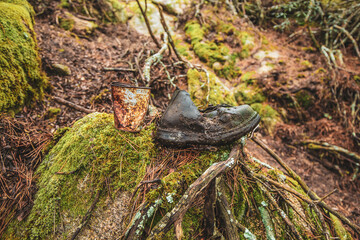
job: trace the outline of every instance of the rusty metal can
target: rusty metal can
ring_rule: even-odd
[[[141,125],[145,116],[147,112],[149,103],[150,95],[150,87],[138,87],[116,82],[112,82],[111,86],[113,105],[115,127],[120,130],[132,132],[137,132],[141,130]]]

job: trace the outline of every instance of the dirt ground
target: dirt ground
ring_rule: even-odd
[[[156,48],[150,37],[140,35],[124,24],[110,25],[101,25],[91,36],[81,37],[58,27],[50,15],[42,15],[36,18],[35,28],[37,35],[43,67],[49,78],[52,88],[46,96],[44,101],[38,103],[32,108],[25,108],[23,112],[16,116],[16,120],[31,123],[33,128],[42,129],[43,134],[50,136],[58,129],[69,126],[73,123],[87,114],[69,107],[54,100],[53,96],[62,98],[90,110],[112,113],[112,106],[110,88],[111,82],[116,81],[130,83],[137,79],[143,84],[141,77],[142,71],[124,71],[118,72],[104,71],[104,67],[118,67],[130,69],[142,69],[146,58],[154,53]],[[280,124],[277,128],[274,136],[270,136],[260,129],[257,136],[267,144],[291,166],[304,180],[321,198],[336,188],[338,191],[326,199],[327,203],[357,224],[360,224],[360,180],[351,181],[348,174],[341,174],[344,170],[334,171],[327,168],[322,164],[323,160],[319,160],[305,151],[303,147],[295,144],[291,138],[296,139],[304,133],[308,133],[309,137],[315,139],[319,136],[326,136],[323,140],[337,144],[342,145],[343,139],[336,137],[344,134],[344,130],[333,122],[315,118],[308,113],[308,118],[304,125],[293,121]],[[159,64],[151,70],[153,103],[160,110],[164,110],[174,89],[169,82],[163,67]],[[171,76],[180,76],[176,80],[179,87],[186,89],[186,69],[183,65],[173,65],[177,61],[174,54],[169,56],[168,52],[163,60]],[[287,42],[281,51],[288,65],[280,69],[280,77],[292,76],[291,56],[302,54],[298,52],[301,42]],[[253,156],[272,165],[277,166],[276,162],[255,144],[248,140],[248,148]],[[60,76],[54,72],[53,64],[63,64],[70,68],[71,76]],[[287,37],[271,30],[268,30],[264,33],[268,39],[286,39]],[[49,116],[49,108],[60,108],[61,112],[55,116]],[[308,53],[304,58],[309,60],[318,58],[318,53]],[[251,59],[242,63],[242,67],[251,67]],[[323,61],[318,61],[317,66],[325,67]],[[297,86],[300,82],[292,82],[293,86]],[[274,97],[271,105],[276,105]],[[352,151],[356,147],[351,145]]]

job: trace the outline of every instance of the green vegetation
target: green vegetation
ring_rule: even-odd
[[[229,47],[220,42],[210,41],[206,40],[205,36],[208,31],[207,27],[202,27],[198,22],[193,20],[188,22],[185,26],[185,31],[186,35],[190,40],[194,53],[198,56],[200,60],[207,64],[208,66],[213,68],[218,76],[223,77],[227,79],[231,79],[237,77],[241,72],[235,65],[237,57],[238,59],[239,54],[235,53],[232,54]],[[215,25],[227,34],[232,34],[234,28],[231,24],[221,24]]]
[[[73,218],[79,225],[78,218],[85,215],[92,202],[97,191],[103,188],[106,179],[112,179],[109,188],[114,195],[116,190],[127,191],[134,188],[141,180],[145,173],[145,169],[151,158],[155,156],[156,149],[153,144],[151,135],[154,125],[149,126],[139,134],[117,131],[113,124],[113,116],[108,114],[93,113],[75,123],[73,127],[67,130],[61,139],[50,151],[37,170],[39,191],[37,193],[33,208],[25,223],[19,228],[15,225],[10,226],[8,230],[9,236],[15,235],[33,239],[46,239],[53,235],[54,227],[61,222],[61,217]],[[74,172],[71,174],[56,174]]]
[[[33,26],[34,24],[34,12],[31,6],[27,1],[15,0],[2,0],[0,3],[0,78],[2,82],[0,86],[0,112],[7,112],[13,114],[20,110],[24,105],[29,105],[33,100],[42,99],[44,88],[46,87],[47,81],[46,76],[41,71],[41,64],[38,52],[36,37]]]
[[[264,103],[255,103],[250,105],[254,110],[258,112],[261,117],[262,125],[271,135],[275,129],[276,124],[281,121],[280,114],[269,105]]]
[[[204,108],[210,104],[215,105],[223,103],[228,104],[233,106],[237,105],[234,95],[216,76],[214,73],[209,72],[209,80],[207,77],[205,72],[200,72],[195,69],[191,69],[187,71],[188,86],[188,90],[192,99],[197,107]]]

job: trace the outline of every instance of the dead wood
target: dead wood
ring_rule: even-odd
[[[82,112],[84,112],[89,114],[95,112],[94,110],[91,110],[83,107],[71,102],[66,100],[59,97],[54,96],[53,98],[55,101],[59,103],[67,106]]]
[[[203,221],[202,226],[204,230],[202,236],[204,239],[208,239],[212,237],[214,235],[215,217],[216,192],[216,188],[215,183],[216,185],[216,179],[213,179],[210,183],[205,193],[206,197],[206,200],[204,204],[203,213]]]
[[[239,239],[238,231],[237,228],[236,223],[235,225],[236,220],[232,213],[231,208],[226,198],[224,193],[225,193],[223,185],[224,185],[223,180],[222,178],[217,178],[216,181],[216,190],[217,194],[216,205],[217,227],[223,236],[227,239],[231,240],[235,240]]]

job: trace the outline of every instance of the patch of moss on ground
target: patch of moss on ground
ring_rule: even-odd
[[[203,108],[210,104],[215,105],[225,103],[233,106],[237,105],[234,95],[213,73],[209,72],[209,84],[208,79],[205,72],[200,72],[195,69],[191,69],[187,72],[188,86],[188,90],[192,99],[197,107]]]
[[[254,110],[258,112],[261,117],[262,128],[263,127],[270,133],[268,134],[272,134],[274,130],[277,123],[281,121],[281,119],[279,113],[269,105],[264,103],[255,103],[250,105]]]
[[[154,126],[149,126],[140,133],[121,132],[115,129],[112,115],[101,113],[93,113],[76,122],[72,128],[67,131],[57,144],[53,147],[39,167],[36,173],[39,190],[36,195],[33,208],[27,220],[19,226],[14,222],[7,231],[8,236],[20,236],[31,239],[47,239],[52,238],[55,230],[55,235],[59,234],[60,224],[64,216],[71,219],[78,219],[85,215],[91,204],[98,190],[104,188],[104,181],[111,179],[108,187],[113,194],[118,190],[128,190],[134,188],[144,176],[146,165],[155,154],[156,150],[151,136]],[[61,235],[69,234],[65,232]]]
[[[255,39],[253,35],[250,33],[246,31],[236,31],[236,33],[235,33],[238,39],[240,40],[242,49],[240,53],[240,57],[243,59],[244,59],[250,56],[251,49],[252,51],[255,46],[255,42],[254,44]]]
[[[234,95],[238,104],[248,104],[250,105],[256,103],[261,103],[266,101],[266,97],[264,95],[258,87],[254,85],[249,85],[245,83],[241,83],[236,89],[234,93]]]
[[[312,106],[314,101],[313,97],[308,91],[304,90],[299,90],[295,95],[295,97],[300,106],[306,109],[307,109]]]
[[[47,79],[44,73],[41,72],[41,63],[38,51],[36,38],[33,26],[34,24],[34,12],[30,4],[24,0],[2,0],[0,3],[0,77],[1,81],[0,86],[0,112],[9,112],[13,114],[21,109],[24,105],[28,105],[31,101],[42,98],[44,89],[47,83]]]
[[[185,26],[185,31],[186,35],[190,40],[194,53],[198,56],[200,60],[207,64],[210,67],[214,68],[218,76],[223,77],[229,79],[237,77],[242,72],[235,65],[238,54],[231,54],[229,47],[220,42],[209,41],[205,39],[206,32],[208,31],[207,28],[203,27],[196,21],[192,21],[187,22]],[[225,31],[229,31],[230,25],[221,30]],[[216,25],[220,27],[225,25]],[[216,67],[213,66],[216,65]]]

